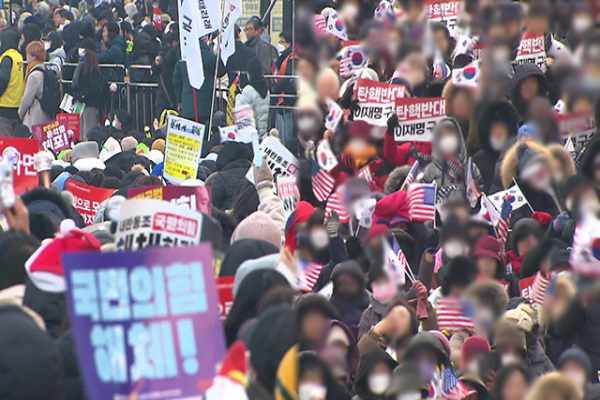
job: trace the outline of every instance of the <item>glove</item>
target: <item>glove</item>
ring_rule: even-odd
[[[387,121],[387,133],[393,135],[393,132],[394,128],[398,126],[398,118],[395,112],[389,118]]]
[[[428,291],[426,286],[420,281],[416,280],[413,284],[413,288],[415,289],[417,302],[416,311],[417,317],[420,319],[425,319],[428,317],[427,302]]]
[[[527,303],[521,303],[517,308],[510,310],[506,311],[503,316],[503,319],[510,321],[514,323],[522,330],[527,333],[533,332],[532,331],[537,322],[537,313],[534,307]]]
[[[262,182],[273,182],[273,176],[271,171],[266,161],[264,159],[263,161],[260,168],[254,168],[254,175],[255,185],[257,186]]]

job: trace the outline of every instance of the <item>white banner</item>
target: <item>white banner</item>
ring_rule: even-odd
[[[199,39],[200,35],[199,30],[197,26],[200,19],[200,13],[195,0],[181,0],[179,12],[179,28],[181,55],[182,60],[186,62],[188,76],[191,86],[196,89],[200,89],[205,79]]]
[[[274,176],[285,175],[294,176],[298,168],[298,162],[295,156],[276,138],[272,136],[267,136],[260,145],[260,149],[266,160]]]
[[[124,202],[121,208],[119,222],[115,236],[117,249],[130,251],[142,249],[148,247],[170,247],[194,245],[200,243],[203,214],[179,206],[166,201],[143,199],[145,200],[131,199]]]
[[[220,29],[221,16],[220,1],[214,0],[194,0],[198,7],[198,34],[200,38],[215,31]]]
[[[438,122],[446,116],[446,103],[444,98],[402,98],[396,100],[396,110],[399,126],[394,129],[394,137],[397,142],[413,141],[422,142],[431,142],[433,138],[433,131]]]
[[[242,7],[241,0],[225,0],[223,24],[223,36],[221,40],[221,57],[224,65],[226,65],[229,57],[235,52],[235,24],[242,14]]]

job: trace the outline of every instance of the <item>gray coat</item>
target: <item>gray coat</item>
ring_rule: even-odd
[[[18,112],[19,116],[24,124],[30,129],[35,125],[42,124],[49,122],[52,120],[42,109],[40,101],[43,94],[43,83],[44,75],[42,71],[38,70],[34,70],[27,78],[23,97]]]
[[[243,105],[248,105],[252,107],[256,123],[256,127],[261,141],[267,132],[269,115],[269,93],[263,99],[252,85],[246,85],[240,94],[236,98],[236,108],[237,108]]]

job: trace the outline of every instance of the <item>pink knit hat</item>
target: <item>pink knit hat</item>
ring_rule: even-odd
[[[241,239],[260,239],[274,244],[277,248],[281,248],[282,233],[281,228],[271,219],[269,215],[261,211],[256,211],[240,222],[234,231],[231,237],[231,243]]]

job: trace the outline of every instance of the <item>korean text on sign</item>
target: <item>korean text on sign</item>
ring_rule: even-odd
[[[429,21],[443,23],[448,29],[451,36],[456,36],[456,27],[457,18],[463,7],[463,1],[459,0],[427,0],[427,14]]]
[[[527,63],[536,64],[544,73],[547,68],[546,62],[545,39],[543,34],[538,35],[530,32],[525,32],[522,37],[515,59],[516,64],[525,64]]]
[[[395,140],[399,142],[408,141],[415,141],[430,142],[433,137],[433,131],[437,123],[446,116],[446,104],[445,99],[439,98],[403,98],[396,101],[396,110],[399,126],[394,129],[394,134]]]
[[[65,190],[71,193],[74,199],[74,207],[83,218],[86,225],[92,225],[100,204],[107,199],[114,193],[114,189],[109,189],[92,186],[72,179],[66,181]]]
[[[289,175],[287,176],[295,175],[298,167],[298,162],[295,156],[276,138],[272,136],[267,136],[260,145],[260,148],[265,159],[274,176],[283,175]]]
[[[196,179],[201,152],[204,139],[204,134],[205,126],[201,124],[178,117],[169,116],[168,121],[167,139],[166,146],[164,168],[164,177],[169,181],[175,183],[181,183],[189,179]]]
[[[214,376],[216,367],[224,355],[224,338],[218,310],[218,301],[214,282],[211,250],[208,244],[192,248],[160,249],[122,253],[71,253],[64,256],[65,277],[67,282],[68,309],[79,363],[90,400],[142,398],[169,399],[185,398],[202,395],[202,387],[207,387]]]
[[[135,250],[150,247],[170,247],[195,245],[199,243],[203,217],[200,213],[187,209],[181,208],[166,201],[133,199],[125,201],[121,208],[120,220],[116,231],[116,242],[118,250]]]
[[[362,120],[367,122],[371,125],[385,127],[388,119],[394,111],[396,100],[405,96],[406,90],[404,86],[391,84],[364,79],[358,79],[355,85],[354,94],[358,104],[353,111],[354,120]]]
[[[15,193],[19,195],[37,186],[38,184],[38,177],[34,165],[34,156],[39,150],[39,144],[35,139],[17,138],[5,137],[0,139],[0,156],[4,159],[8,160],[13,167],[13,185]]]

